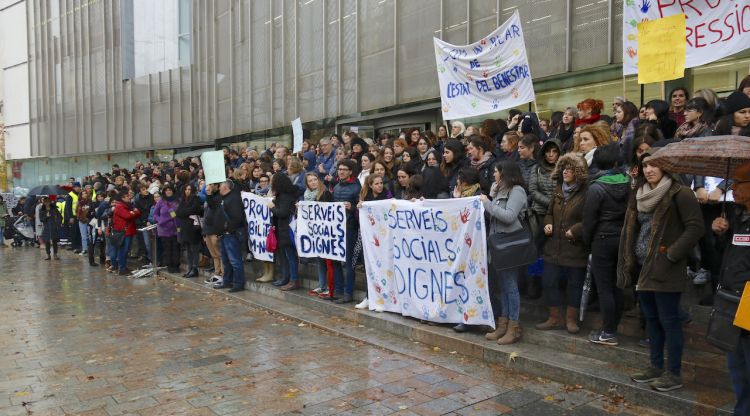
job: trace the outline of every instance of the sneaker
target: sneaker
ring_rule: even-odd
[[[74,254],[78,254],[81,253],[81,250],[77,249],[74,249],[73,252]]]
[[[368,298],[363,298],[365,299],[356,305],[355,306],[356,309],[364,309],[368,308],[369,305]]]
[[[693,284],[696,285],[704,285],[710,282],[711,278],[711,272],[702,268],[695,272],[695,273],[692,279]]]
[[[88,251],[87,250],[83,250],[78,254],[82,256],[89,254],[88,253]]]
[[[209,284],[223,284],[223,277],[221,276],[214,275],[210,277],[206,279],[205,279],[204,283]]]
[[[330,297],[330,293],[328,289],[324,289],[317,295],[321,298],[328,298]]]
[[[222,282],[215,283],[212,287],[215,289],[226,289],[231,288],[234,286],[227,284],[225,284],[222,279]]]
[[[323,290],[322,288],[315,288],[308,291],[308,295],[313,296],[319,296],[320,294]]]
[[[380,313],[384,312],[384,308],[383,306],[377,305],[376,307],[375,305],[374,311]]]
[[[616,346],[619,344],[616,335],[613,333],[607,333],[602,330],[598,331],[592,331],[589,337],[589,341],[593,343],[612,346]]]
[[[667,371],[660,377],[651,383],[650,386],[653,389],[662,392],[666,392],[678,389],[683,387],[682,380],[680,376],[670,373],[672,372]]]
[[[649,383],[654,381],[660,378],[664,374],[664,370],[654,367],[649,367],[647,370],[631,375],[632,380],[637,383]]]

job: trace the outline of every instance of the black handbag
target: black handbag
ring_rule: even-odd
[[[123,229],[122,231],[112,230],[110,238],[110,243],[113,247],[118,248],[123,244],[125,236],[125,232]]]
[[[707,342],[716,347],[724,351],[730,352],[735,350],[741,333],[742,329],[733,324],[736,313],[742,295],[719,286],[714,298],[713,308],[710,315],[706,337]]]
[[[507,233],[495,233],[489,236],[488,241],[488,247],[490,254],[490,265],[496,271],[500,271],[529,265],[535,262],[538,258],[538,252],[532,236],[530,228],[524,218],[521,221],[523,228],[519,230]]]

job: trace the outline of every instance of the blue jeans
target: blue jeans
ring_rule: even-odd
[[[81,239],[81,247],[82,251],[87,251],[88,249],[89,234],[88,227],[88,223],[84,223],[78,222],[78,227]]]
[[[664,348],[666,344],[669,359],[667,370],[678,377],[681,373],[681,360],[684,344],[682,325],[679,317],[680,313],[680,304],[681,292],[665,292],[641,291],[637,293],[641,309],[646,321],[647,332],[650,340],[650,357],[651,365],[659,369],[664,369]]]
[[[317,259],[318,267],[319,289],[328,289],[327,274],[326,260],[324,259]]]
[[[106,237],[105,241],[106,245],[106,256],[109,258],[111,266],[115,269],[116,269],[117,259],[117,248],[112,245],[110,237]]]
[[[731,380],[737,400],[734,410],[734,415],[746,415],[750,414],[750,336],[740,336],[735,351],[727,353],[727,362]]]
[[[520,295],[517,282],[520,275],[520,268],[513,268],[495,272],[496,277],[499,281],[493,286],[500,291],[499,295],[500,313],[495,312],[496,316],[507,318],[514,321],[518,321],[520,313]]]
[[[117,258],[116,265],[119,271],[125,270],[127,263],[126,264],[127,256],[133,236],[125,236],[122,244],[117,250]]]
[[[292,281],[298,281],[298,259],[296,249],[292,244],[288,246],[280,247],[276,254],[282,254],[283,258],[281,258],[279,262],[282,273],[281,274],[284,278],[288,277]]]
[[[4,244],[4,233],[5,227],[0,226],[0,244]]]
[[[567,288],[567,307],[580,308],[582,290],[586,273],[586,268],[569,267],[561,266],[545,261],[542,275],[545,304],[551,307],[558,307],[562,306],[562,292],[560,288],[560,280],[565,280]]]
[[[245,284],[244,267],[242,255],[241,244],[239,240],[235,234],[223,234],[220,238],[222,265],[224,273],[223,279],[223,283],[226,287],[232,285],[236,288],[245,288]]]
[[[153,261],[152,257],[151,256],[151,246],[152,242],[150,238],[150,231],[139,231],[139,237],[143,243],[145,247],[146,255],[149,260],[149,262]]]
[[[343,290],[343,294],[353,295],[354,287],[355,274],[353,261],[354,247],[357,237],[357,228],[347,228],[346,247],[346,261],[342,263],[338,261],[333,261],[334,269],[334,282],[335,292],[340,294]],[[344,279],[344,272],[345,274],[345,282]]]

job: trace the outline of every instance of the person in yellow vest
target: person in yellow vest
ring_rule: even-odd
[[[65,205],[63,213],[64,226],[68,237],[71,244],[69,248],[73,250],[76,254],[80,253],[82,248],[82,243],[76,216],[79,197],[81,192],[81,186],[80,182],[73,182],[73,191],[70,191],[65,199]]]

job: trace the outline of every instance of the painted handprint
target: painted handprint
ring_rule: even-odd
[[[376,221],[375,217],[371,214],[368,214],[368,219],[371,224],[372,225],[374,226],[376,222]]]
[[[648,12],[651,7],[651,1],[649,0],[641,0],[641,4],[639,8],[642,13],[644,14],[648,13]]]
[[[468,222],[470,216],[470,212],[468,208],[464,208],[460,213],[460,218],[462,223],[464,223],[464,224]]]
[[[473,241],[470,235],[467,233],[466,235],[465,233],[464,239],[465,243],[470,247],[471,247]]]
[[[377,247],[381,246],[380,245],[380,242],[378,238],[376,237],[378,236],[373,236],[373,244]]]
[[[637,50],[636,50],[632,47],[628,47],[626,50],[626,52],[631,59],[637,56]]]

